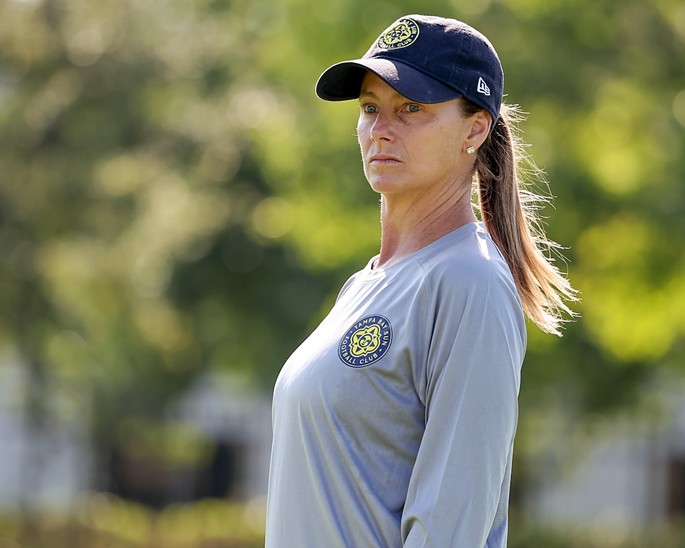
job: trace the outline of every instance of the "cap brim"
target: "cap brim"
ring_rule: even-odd
[[[437,103],[447,101],[461,96],[460,92],[438,81],[419,70],[398,61],[382,58],[370,58],[338,63],[328,68],[319,78],[316,85],[316,94],[322,99],[330,101],[339,101],[355,99],[359,97],[364,76],[369,71],[375,74],[402,95],[413,101],[421,103]]]

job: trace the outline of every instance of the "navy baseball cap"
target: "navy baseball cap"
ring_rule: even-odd
[[[498,118],[503,96],[503,71],[497,53],[487,38],[478,31],[461,21],[433,16],[407,15],[397,20],[384,31],[361,59],[342,62],[329,67],[320,77],[316,85],[316,93],[322,99],[334,102],[359,98],[362,81],[367,71],[371,71],[402,95],[419,103],[437,103],[461,97],[465,97],[491,114],[494,122]]]

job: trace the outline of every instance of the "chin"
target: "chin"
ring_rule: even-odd
[[[380,194],[385,193],[397,192],[397,185],[391,183],[387,181],[374,181],[372,178],[369,182],[369,185],[373,191]]]
[[[382,175],[375,174],[367,177],[367,180],[371,188],[375,191],[380,193],[385,192],[392,192],[401,189],[403,185],[401,181],[396,176]]]

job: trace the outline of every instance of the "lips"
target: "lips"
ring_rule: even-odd
[[[369,158],[369,165],[391,165],[395,164],[400,163],[399,159],[391,155],[374,155]]]

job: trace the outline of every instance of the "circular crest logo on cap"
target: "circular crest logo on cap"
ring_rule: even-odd
[[[377,44],[378,48],[383,50],[398,49],[407,47],[414,43],[418,37],[419,33],[419,26],[412,18],[401,18],[383,33],[380,37]]]
[[[387,353],[392,341],[392,328],[388,319],[380,315],[372,315],[357,321],[340,340],[338,352],[340,358],[346,365],[356,368],[366,367],[380,360]]]

